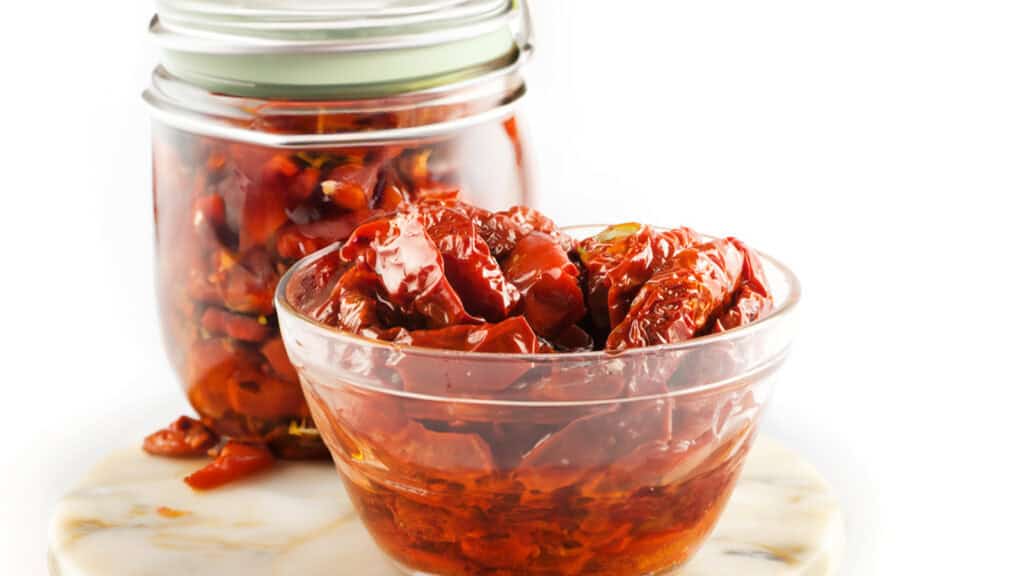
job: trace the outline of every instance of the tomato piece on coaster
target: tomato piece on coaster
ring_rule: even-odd
[[[189,457],[202,456],[211,448],[216,445],[219,439],[217,434],[209,429],[201,421],[185,416],[181,416],[165,428],[147,436],[142,447],[148,454],[171,457]]]
[[[228,441],[220,451],[215,460],[185,478],[185,482],[195,490],[207,490],[219,487],[242,478],[248,477],[268,469],[273,466],[275,459],[267,448],[260,445],[248,444],[236,441]]]

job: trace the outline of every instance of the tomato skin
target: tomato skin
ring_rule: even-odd
[[[197,197],[193,205],[193,213],[192,224],[197,228],[201,228],[205,227],[215,231],[226,225],[226,209],[223,197],[214,194]]]
[[[288,201],[290,184],[300,171],[296,163],[283,154],[275,154],[262,168],[259,180],[245,183],[240,187],[242,200],[240,213],[241,217],[239,228],[239,246],[242,251],[261,245],[281,226],[288,221]]]
[[[185,478],[185,482],[195,490],[207,490],[216,488],[245,477],[253,475],[272,467],[275,461],[273,456],[267,448],[261,445],[248,444],[233,440],[227,442],[221,450],[215,460]]]
[[[545,234],[533,232],[520,240],[502,263],[504,274],[522,295],[522,312],[536,332],[544,337],[555,338],[586,316],[583,294],[578,283],[579,270],[556,240]]]
[[[368,209],[371,201],[379,170],[379,164],[364,165],[356,164],[344,164],[333,169],[322,184],[323,193],[337,206],[351,212],[356,212]]]
[[[382,286],[377,275],[364,263],[360,262],[352,266],[342,276],[324,307],[317,311],[316,316],[324,322],[345,331],[373,337],[378,336],[384,329],[384,324],[398,321],[399,311],[384,298]]]
[[[259,343],[269,337],[272,331],[266,317],[254,318],[250,316],[235,314],[216,307],[209,307],[204,312],[200,321],[201,326],[212,335],[226,335],[239,341]]]
[[[595,327],[601,330],[609,330],[624,319],[634,297],[647,280],[679,251],[697,242],[698,235],[687,227],[659,232],[649,226],[637,223],[624,223],[609,227],[597,234],[580,242],[576,252],[587,271],[587,298]]]
[[[547,235],[555,239],[566,252],[571,251],[575,244],[571,237],[562,232],[552,220],[534,209],[524,206],[514,206],[506,210],[492,213],[476,208],[467,208],[470,215],[481,229],[483,235],[495,258],[500,260],[508,254],[522,238],[534,232]]]
[[[499,323],[493,324],[460,325],[434,330],[415,330],[407,332],[395,339],[394,343],[433,348],[473,352],[529,354],[538,352],[539,342],[535,333],[524,317],[516,316]]]
[[[487,353],[529,354],[542,352],[541,342],[529,324],[523,316],[513,316],[499,323],[491,324],[466,324],[431,330],[402,331],[393,339],[394,343],[421,347]],[[429,394],[465,394],[495,392],[509,387],[529,369],[529,362],[501,364],[482,369],[468,369],[456,362],[446,362],[427,357],[410,357],[397,368],[402,377],[405,391]]]
[[[744,263],[743,251],[731,240],[727,239],[700,244],[683,250],[645,283],[633,300],[625,319],[613,328],[607,339],[606,348],[611,351],[681,342],[700,334],[729,303],[738,286]]]
[[[448,202],[423,202],[418,205],[416,210],[424,223],[428,234],[443,256],[445,275],[461,298],[468,312],[492,322],[498,322],[513,312],[520,302],[520,295],[515,285],[508,282],[479,229],[478,225],[458,206]]]
[[[743,243],[735,239],[729,239],[743,252],[744,258],[743,270],[739,288],[736,292],[731,305],[726,308],[716,320],[712,330],[714,334],[752,323],[765,316],[772,310],[773,301],[760,259],[756,253]]]
[[[275,243],[275,251],[279,257],[289,261],[296,260],[338,241],[344,241],[349,237],[354,229],[364,222],[381,217],[385,213],[380,210],[362,210],[357,212],[352,212],[303,224],[290,224],[283,227],[277,233]]]
[[[245,314],[270,315],[274,314],[273,296],[280,274],[273,264],[271,256],[264,248],[258,247],[240,254],[231,254],[223,251],[210,255],[213,262],[210,266],[214,271],[209,277],[217,294],[217,298],[224,307],[234,312]]]
[[[202,422],[186,416],[181,416],[165,428],[151,434],[144,440],[143,448],[148,454],[171,457],[191,457],[204,455],[211,448],[216,445],[219,439],[216,433],[207,428]]]
[[[390,218],[366,223],[357,228],[341,250],[342,261],[361,264],[376,274],[387,298],[405,314],[412,323],[420,323],[427,328],[438,328],[463,323],[478,323],[482,321],[466,311],[459,296],[445,276],[443,255],[428,235],[421,219],[415,212],[398,212]]]
[[[297,383],[284,380],[263,373],[250,366],[236,373],[228,382],[226,388],[227,402],[233,412],[267,420],[288,418],[291,414],[300,414],[305,408],[301,388]]]
[[[286,298],[297,309],[307,314],[323,305],[329,299],[336,284],[346,270],[346,265],[341,262],[339,252],[331,251],[323,258],[317,260],[308,267],[297,269],[291,281],[286,287]]]
[[[595,345],[593,337],[581,326],[574,324],[564,330],[552,336],[546,337],[545,341],[551,348],[550,352],[580,352],[593,351]]]
[[[433,469],[438,474],[458,477],[460,473],[483,474],[494,470],[495,466],[489,446],[476,434],[434,432],[415,422],[409,422],[404,429],[398,432],[393,445],[395,461],[403,466],[421,466]]]
[[[274,374],[289,382],[295,383],[299,382],[298,376],[287,355],[283,342],[279,338],[274,338],[266,341],[260,348],[260,353],[271,368]]]

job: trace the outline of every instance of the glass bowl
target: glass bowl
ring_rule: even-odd
[[[444,576],[487,574],[548,574],[627,575],[656,574],[678,566],[692,556],[711,531],[731,493],[754,437],[777,370],[785,358],[794,333],[799,284],[791,271],[772,258],[761,256],[776,300],[772,314],[749,326],[680,343],[625,351],[519,355],[462,352],[395,345],[333,330],[304,317],[288,300],[288,287],[317,273],[316,264],[337,256],[337,246],[319,251],[296,264],[281,280],[276,298],[281,331],[289,357],[297,369],[314,420],[326,442],[356,510],[380,547],[407,573]],[[603,227],[576,227],[569,232],[583,237]]]

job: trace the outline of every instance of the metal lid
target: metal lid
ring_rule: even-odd
[[[162,50],[162,64],[174,75],[214,91],[257,96],[319,97],[325,94],[352,93],[382,94],[427,88],[455,81],[517,61],[530,50],[530,28],[525,3],[517,0],[157,0],[158,11],[149,29]]]

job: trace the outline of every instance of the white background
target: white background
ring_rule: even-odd
[[[540,204],[564,224],[633,219],[737,235],[792,264],[804,281],[801,335],[782,377],[768,428],[811,459],[835,486],[848,516],[848,574],[987,574],[1019,571],[1021,497],[1021,422],[1024,300],[1020,196],[1024,188],[1024,13],[1017,2],[912,0],[710,2],[542,0],[535,3],[539,51],[530,73],[529,117],[544,194]],[[45,526],[55,498],[104,451],[132,442],[186,408],[159,347],[152,280],[148,124],[139,96],[155,58],[144,33],[152,6],[147,2],[52,2],[11,4],[0,18],[0,215],[1,302],[4,469],[0,475],[0,575],[44,574]]]

